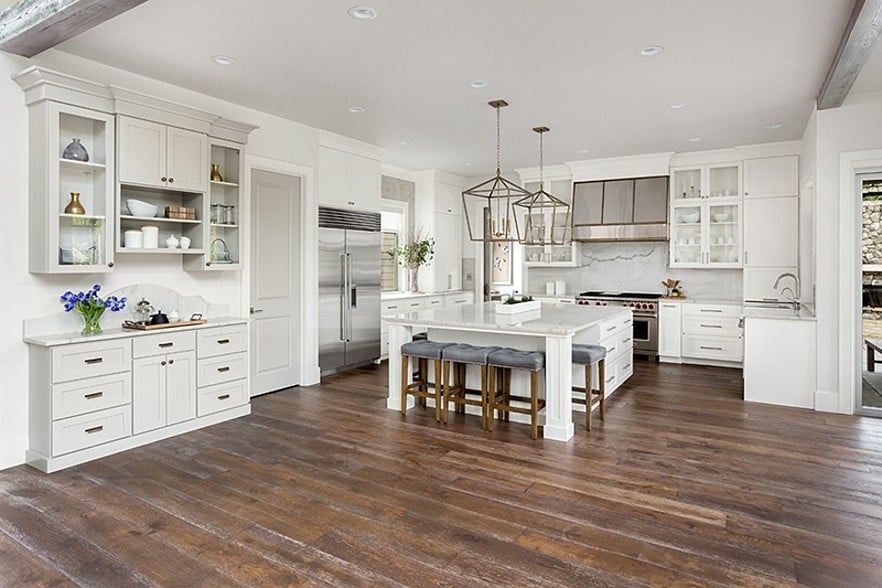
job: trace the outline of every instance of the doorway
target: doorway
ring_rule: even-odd
[[[250,273],[251,358],[251,396],[258,395],[301,384],[301,327],[303,323],[301,314],[303,306],[301,229],[302,225],[302,178],[297,175],[253,168],[251,172]]]
[[[882,418],[882,173],[866,173],[858,175],[857,187],[859,191],[860,221],[860,270],[861,302],[860,311],[861,375],[857,406],[859,413]]]

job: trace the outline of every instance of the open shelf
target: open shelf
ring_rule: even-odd
[[[90,162],[92,161],[86,162],[61,158],[59,160],[59,164],[62,168],[66,168],[76,170],[80,170],[86,172],[90,171],[105,170],[106,168],[105,164]]]
[[[170,249],[168,248],[127,248],[123,247],[117,249],[117,253],[138,254],[144,254],[159,255],[166,254],[201,255],[205,253],[203,249],[195,249],[191,248],[186,250],[179,248]]]
[[[59,218],[78,219],[91,220],[104,221],[106,217],[103,215],[74,214],[67,213],[59,213]]]
[[[219,181],[215,181],[211,180],[209,184],[216,186],[220,186],[234,188],[238,188],[240,184],[233,182]]]
[[[211,223],[210,225],[211,227],[224,228],[229,228],[234,229],[239,228],[239,225],[235,224],[212,223]]]
[[[128,215],[120,215],[120,220],[125,221],[157,222],[164,223],[191,224],[202,224],[201,220],[178,219],[163,217],[144,217]]]

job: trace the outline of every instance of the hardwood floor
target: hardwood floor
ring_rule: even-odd
[[[50,475],[23,466],[0,472],[0,583],[4,585],[163,586],[398,585],[503,586],[740,585],[882,586],[882,420],[742,403],[739,370],[639,363],[634,377],[608,401],[606,420],[588,434],[580,417],[572,442],[530,441],[529,425],[499,422],[492,435],[481,430],[479,417],[452,414],[448,426],[436,424],[431,410],[415,409],[404,419],[385,408],[385,367],[372,368],[334,377],[321,386],[292,389],[254,399],[253,415]]]

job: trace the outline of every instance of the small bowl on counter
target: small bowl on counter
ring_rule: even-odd
[[[155,217],[158,211],[158,206],[150,203],[134,199],[126,199],[126,205],[130,215],[137,217],[146,217],[150,218]]]

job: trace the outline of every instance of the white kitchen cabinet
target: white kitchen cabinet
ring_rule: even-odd
[[[462,215],[462,206],[461,188],[444,182],[435,181],[434,184],[435,191],[434,198],[435,213]]]
[[[758,198],[773,198],[789,196],[797,196],[799,192],[798,181],[799,183],[798,155],[744,160],[744,200]]]
[[[572,240],[572,208],[559,211],[554,217],[550,210],[533,216],[531,223],[535,231],[553,233],[553,240],[563,242],[559,245],[524,245],[524,267],[578,267],[581,262],[581,243]],[[544,179],[545,191],[568,203],[572,202],[572,181],[568,179]],[[524,188],[532,193],[538,191],[540,187],[540,182],[525,182]]]
[[[672,168],[670,186],[672,203],[688,200],[693,200],[723,198],[740,198],[741,192],[741,164],[736,162],[719,164],[681,167]]]
[[[461,238],[462,226],[462,217],[455,214],[435,212],[434,217],[435,229],[435,255],[432,264],[434,275],[435,292],[453,291],[461,290],[462,257],[462,242]]]
[[[740,363],[743,358],[743,326],[742,305],[685,303],[682,309],[682,330],[681,357],[713,362]]]
[[[381,165],[378,160],[333,148],[320,145],[319,152],[318,177],[319,194],[318,199],[320,204],[342,208],[355,208],[363,210],[380,211],[381,187]]]
[[[28,104],[30,163],[28,206],[28,270],[35,274],[101,273],[111,271],[114,265],[113,236],[113,220],[115,120],[112,115],[48,100]],[[73,139],[78,139],[89,155],[89,161],[75,161],[62,157],[64,150]],[[84,213],[64,212],[73,198],[72,193],[77,193]]]
[[[670,266],[690,268],[738,268],[742,266],[741,252],[742,248],[742,203],[740,197],[714,197],[716,198],[682,200],[674,202],[671,209],[670,252]]]
[[[463,304],[470,304],[474,302],[474,293],[470,291],[457,291],[444,294],[427,296],[423,295],[395,297],[383,300],[381,304],[381,317],[407,312],[412,312],[425,309],[450,307]],[[386,321],[381,319],[381,359],[389,356],[389,335]]]
[[[199,332],[197,350],[197,404],[195,409],[198,416],[202,417],[246,404],[249,398],[248,377],[247,328],[243,325],[235,325],[227,327],[217,327]]]
[[[798,230],[799,226],[798,197],[744,199],[745,226],[744,231],[744,268],[794,267],[798,266],[798,253],[799,247]]]
[[[682,302],[661,301],[658,305],[659,310],[658,321],[658,354],[661,361],[670,361],[679,362],[681,355],[681,338],[682,328],[681,324],[682,308]]]
[[[758,318],[747,316],[745,322],[744,383],[744,400],[749,401],[813,409],[816,389],[816,374],[812,358],[816,358],[816,324],[814,320],[797,320],[790,318]]]
[[[133,416],[133,433],[137,434],[185,421],[196,417],[196,352],[191,350],[174,353],[138,358],[133,361],[133,398],[132,402]]]
[[[158,123],[120,115],[117,119],[118,139],[117,143],[118,177],[119,183],[188,192],[206,192],[208,184],[208,144],[207,135]]]

